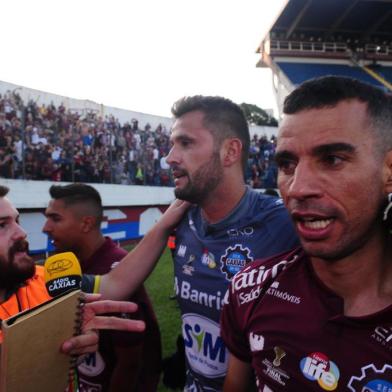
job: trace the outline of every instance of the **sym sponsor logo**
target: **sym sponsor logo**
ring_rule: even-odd
[[[190,313],[182,315],[183,325],[183,333],[185,345],[185,351],[189,364],[194,371],[208,377],[221,377],[225,375],[227,368],[228,353],[219,332],[219,324],[205,317],[195,314]]]
[[[317,382],[321,388],[328,391],[332,391],[336,389],[338,385],[338,381],[340,377],[340,372],[337,366],[334,362],[330,361],[328,357],[324,354],[319,352],[315,352],[310,354],[304,358],[300,362],[300,368],[304,376],[308,379],[312,381],[317,381]]]
[[[279,282],[276,281],[272,283],[270,287],[266,292],[267,295],[271,295],[275,297],[279,298],[285,301],[290,302],[294,304],[300,304],[301,302],[301,298],[291,294],[285,291],[282,291],[278,290],[279,286]]]
[[[99,352],[93,352],[95,353],[90,353],[85,356],[83,360],[78,366],[78,370],[82,375],[93,377],[98,375],[102,373],[105,368],[105,363],[102,357]]]

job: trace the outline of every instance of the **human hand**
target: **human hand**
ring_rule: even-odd
[[[178,199],[175,199],[159,220],[159,224],[165,228],[166,230],[171,231],[179,222],[182,218],[184,214],[189,208],[192,204],[186,201]]]
[[[114,313],[131,313],[136,311],[138,307],[135,303],[124,301],[100,300],[101,294],[86,294],[85,297],[86,302],[83,308],[82,330],[82,334],[73,337],[64,342],[61,347],[61,351],[66,354],[74,355],[78,355],[97,351],[99,338],[97,330],[103,329],[120,330],[134,332],[142,332],[145,328],[145,323],[140,320],[134,320],[111,316],[97,316],[101,314]]]

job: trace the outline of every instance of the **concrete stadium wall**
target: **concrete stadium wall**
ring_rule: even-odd
[[[104,209],[104,220],[100,228],[104,234],[118,241],[133,240],[141,238],[155,223],[174,198],[173,188],[141,186],[134,186],[103,184],[90,184],[98,190],[102,198]],[[41,254],[54,250],[47,236],[41,231],[45,221],[44,211],[50,199],[48,189],[53,184],[67,184],[39,181],[11,180],[1,179],[0,183],[10,188],[8,196],[20,213],[20,222],[27,234],[27,238],[30,244],[30,252],[34,254]]]

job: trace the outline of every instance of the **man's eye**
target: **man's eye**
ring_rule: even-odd
[[[188,140],[184,140],[182,141],[181,142],[181,146],[183,147],[187,147],[192,143]]]
[[[332,155],[326,155],[322,160],[326,165],[331,166],[336,166],[340,164],[344,161],[344,158],[340,157],[341,156],[334,155],[330,154]]]
[[[286,159],[282,159],[277,161],[278,170],[286,174],[290,174],[290,173],[294,172],[296,166],[296,162],[292,160]]]

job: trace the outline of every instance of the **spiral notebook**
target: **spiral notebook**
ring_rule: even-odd
[[[83,296],[80,290],[75,290],[64,294],[36,307],[18,314],[11,318],[2,321],[2,329],[4,338],[1,350],[0,379],[0,392],[36,392],[41,391],[64,392],[69,382],[75,362],[75,358],[63,354],[59,351],[62,343],[72,336],[80,333]]]

